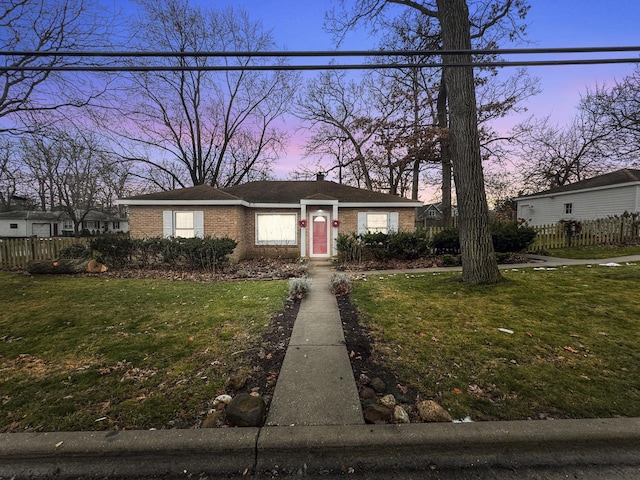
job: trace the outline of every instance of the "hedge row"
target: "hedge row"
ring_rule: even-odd
[[[337,241],[337,245],[340,261],[358,262],[365,260],[381,260],[390,259],[409,260],[443,254],[456,255],[460,253],[459,233],[456,228],[442,230],[430,240],[426,231],[402,232],[387,234],[380,233],[356,234],[339,234]],[[492,225],[492,237],[496,253],[510,253],[519,252],[527,248],[534,240],[536,233],[534,229],[517,223],[501,223],[497,222]]]
[[[219,271],[221,267],[229,261],[229,257],[233,252],[237,245],[236,241],[228,237],[216,238],[207,237],[203,238],[159,238],[137,239],[119,235],[97,237],[92,240],[87,248],[77,245],[63,252],[63,256],[70,257],[93,256],[111,268],[144,268],[159,267],[184,268],[211,271]]]

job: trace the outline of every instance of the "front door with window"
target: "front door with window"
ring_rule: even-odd
[[[330,257],[330,245],[329,236],[330,232],[329,223],[329,215],[325,213],[313,213],[310,218],[311,222],[311,257]]]

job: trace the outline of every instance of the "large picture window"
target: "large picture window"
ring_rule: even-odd
[[[295,213],[287,214],[262,214],[260,213],[256,215],[256,244],[261,245],[297,245],[297,217]]]

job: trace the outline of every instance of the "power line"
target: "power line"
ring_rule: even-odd
[[[188,57],[270,57],[287,58],[310,57],[368,57],[391,56],[443,56],[466,55],[512,55],[545,54],[592,53],[640,52],[640,46],[609,46],[607,47],[578,47],[544,48],[483,49],[455,50],[386,50],[310,51],[187,51],[183,52],[161,51],[141,51],[137,52],[125,51],[33,51],[27,50],[0,52],[3,56],[38,57],[114,57],[118,58],[165,57],[183,58]]]
[[[223,65],[201,66],[98,66],[94,65],[38,66],[0,66],[0,72],[52,72],[57,71],[80,72],[151,72],[200,71],[218,72],[223,71],[307,71],[330,70],[368,70],[418,68],[430,68],[485,67],[498,67],[553,66],[569,66],[582,65],[640,63],[640,57],[626,58],[583,59],[523,61],[468,62],[449,64],[436,62],[365,64],[334,64],[292,65]]]
[[[614,46],[608,47],[525,48],[515,49],[429,50],[343,51],[249,52],[245,51],[231,52],[156,52],[62,51],[54,52],[32,51],[16,51],[0,52],[4,57],[58,57],[105,57],[122,59],[149,58],[220,58],[239,57],[243,58],[258,57],[264,58],[341,57],[429,57],[438,56],[444,59],[440,62],[422,61],[414,63],[402,63],[395,61],[388,63],[320,64],[310,64],[230,65],[175,66],[161,65],[97,65],[93,64],[55,65],[8,65],[0,66],[0,72],[50,72],[59,71],[82,72],[151,72],[196,71],[286,71],[337,70],[363,70],[413,68],[474,67],[494,67],[557,66],[634,63],[640,63],[640,57],[551,59],[541,60],[481,60],[469,62],[449,63],[445,59],[461,55],[527,55],[532,54],[545,55],[599,53],[640,52],[640,46]]]

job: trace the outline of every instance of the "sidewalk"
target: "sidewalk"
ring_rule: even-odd
[[[330,282],[331,272],[329,267],[311,263],[310,268],[311,287],[306,297],[302,300],[269,409],[266,426],[314,425],[351,425],[364,424],[359,398],[346,347],[340,315],[335,297],[330,291]]]
[[[466,479],[471,478],[517,478],[556,479],[582,472],[580,478],[640,478],[640,418],[494,422],[444,424],[365,425],[347,352],[336,300],[329,290],[331,271],[327,266],[311,265],[312,286],[308,296],[302,301],[264,428],[140,431],[20,433],[0,434],[0,479],[90,478],[111,479],[136,478],[272,478],[276,476],[304,476],[310,478],[414,478]],[[506,265],[501,268],[554,267],[563,265],[640,262],[640,256],[599,260],[533,259],[538,263],[519,265]],[[401,270],[405,273],[419,270]]]

